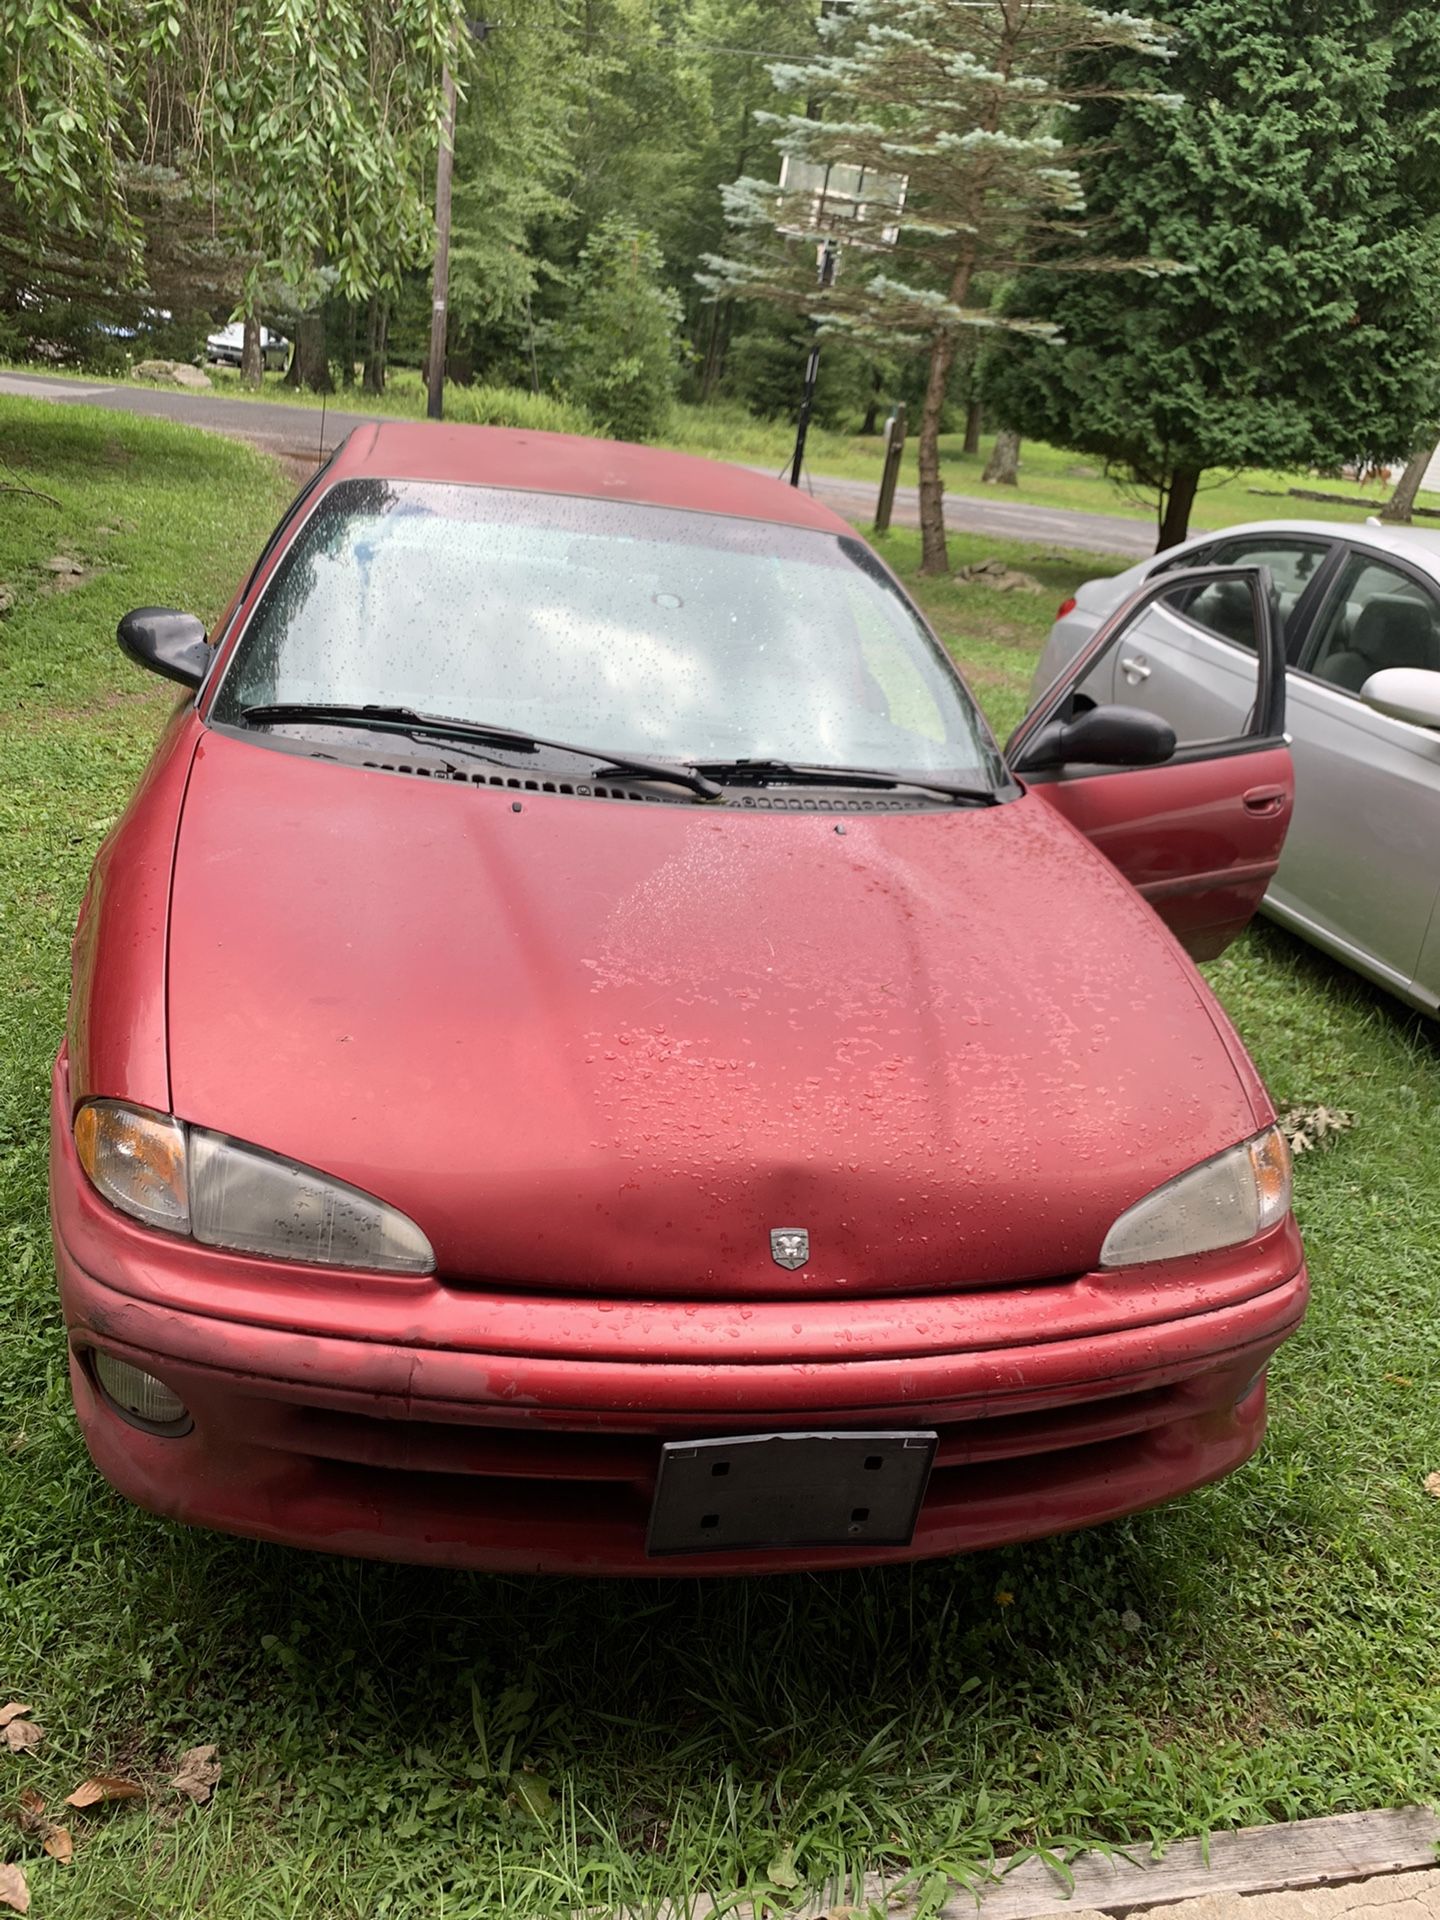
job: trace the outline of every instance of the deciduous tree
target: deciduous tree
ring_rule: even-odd
[[[149,0],[143,7],[107,0],[83,7],[68,0],[0,0],[0,283],[23,286],[50,258],[112,287],[145,281],[146,234],[140,205],[147,183],[175,182],[193,208],[203,204],[232,289],[253,306],[263,276],[280,276],[316,304],[327,283],[352,300],[397,282],[402,268],[425,261],[432,242],[427,170],[440,127],[440,70],[447,59],[465,59],[465,0],[295,0]]]

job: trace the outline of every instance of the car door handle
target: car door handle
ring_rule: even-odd
[[[1261,786],[1250,789],[1243,794],[1243,803],[1247,811],[1262,816],[1278,814],[1284,810],[1288,799],[1288,790],[1282,786]]]
[[[1120,664],[1122,672],[1132,685],[1139,685],[1150,677],[1152,669],[1143,657],[1122,658]]]

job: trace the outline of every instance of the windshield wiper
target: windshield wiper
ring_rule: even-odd
[[[742,782],[749,777],[769,782],[893,788],[904,787],[935,793],[957,800],[987,805],[999,804],[999,797],[993,790],[896,770],[796,763],[778,759],[756,758],[719,762],[697,762],[698,771],[718,781]]]
[[[400,706],[331,704],[320,702],[277,702],[245,707],[240,718],[247,724],[315,723],[399,732],[416,740],[431,737],[529,753],[551,751],[602,761],[591,774],[620,773],[678,785],[711,802],[723,798],[723,788],[693,766],[609,753],[604,750],[545,738],[507,727],[430,714]]]

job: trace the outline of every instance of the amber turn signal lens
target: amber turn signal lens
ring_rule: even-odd
[[[85,1173],[100,1194],[113,1205],[148,1226],[185,1234],[189,1228],[185,1130],[173,1117],[117,1102],[95,1101],[80,1107],[73,1126],[77,1153]]]
[[[1277,1128],[1272,1127],[1184,1173],[1138,1201],[1111,1227],[1101,1251],[1101,1266],[1114,1268],[1186,1257],[1242,1244],[1281,1226],[1291,1207],[1291,1161],[1288,1146]]]
[[[1277,1126],[1248,1143],[1263,1223],[1262,1230],[1282,1220],[1290,1209],[1292,1193],[1292,1155],[1284,1136]]]

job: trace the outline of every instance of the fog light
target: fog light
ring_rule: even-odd
[[[189,1426],[189,1415],[184,1403],[163,1382],[141,1369],[98,1350],[92,1356],[93,1371],[102,1391],[119,1412],[143,1426],[174,1431]]]

